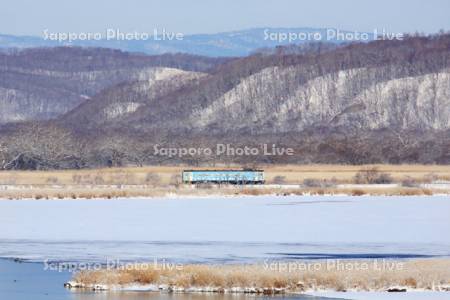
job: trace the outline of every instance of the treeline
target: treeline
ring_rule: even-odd
[[[253,167],[262,164],[310,164],[314,163],[331,164],[396,164],[409,163],[432,164],[450,164],[450,131],[434,132],[398,132],[387,130],[372,132],[355,132],[350,135],[344,131],[319,129],[299,133],[295,132],[275,136],[271,135],[244,136],[209,136],[205,135],[181,136],[141,135],[131,136],[122,132],[95,134],[91,136],[78,136],[63,128],[36,123],[26,125],[8,134],[3,133],[0,139],[0,169],[24,169],[28,170],[57,169],[76,169],[85,168],[184,164],[194,166],[213,166],[219,164],[239,164],[243,166]],[[245,156],[235,151],[217,154],[217,144],[226,145],[233,149],[248,147],[259,149],[257,154],[250,152]],[[172,155],[160,150],[164,148],[183,149],[211,149],[210,154],[197,150],[194,154]],[[271,152],[272,146],[281,149],[292,149],[291,154]],[[265,146],[270,152],[263,152]]]

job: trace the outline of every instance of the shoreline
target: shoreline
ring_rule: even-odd
[[[298,291],[281,288],[259,287],[236,287],[232,288],[210,287],[187,287],[189,288],[157,285],[133,285],[117,287],[99,284],[91,285],[81,285],[72,281],[64,282],[64,287],[69,290],[88,291],[119,292],[148,292],[166,294],[174,293],[181,294],[243,294],[266,295],[315,295],[328,297],[332,294],[339,295],[343,297],[349,294],[364,294],[369,293],[392,294],[428,293],[450,294],[450,284],[438,285],[431,289],[427,289],[421,288],[419,289],[408,286],[393,286],[386,289],[363,290],[357,288],[345,290],[321,289],[307,289]]]
[[[445,196],[450,195],[450,189],[415,187],[404,187],[400,186],[392,187],[387,187],[376,185],[354,185],[350,188],[345,187],[315,188],[310,188],[298,186],[296,189],[291,186],[285,187],[244,186],[218,187],[199,188],[194,186],[189,186],[177,188],[158,188],[150,187],[127,188],[113,186],[106,188],[86,187],[82,188],[64,187],[41,188],[37,187],[30,187],[24,188],[12,186],[5,189],[0,189],[0,199],[11,200],[49,200],[56,199],[63,200],[76,199],[80,200],[99,199],[153,198],[173,198],[182,197],[186,198],[223,197],[262,196],[274,196],[278,197],[291,196],[376,196]]]

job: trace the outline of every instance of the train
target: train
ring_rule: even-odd
[[[221,184],[264,184],[264,170],[250,170],[244,169],[246,170],[184,170],[182,173],[182,177],[183,183],[188,184],[198,184],[202,183]]]

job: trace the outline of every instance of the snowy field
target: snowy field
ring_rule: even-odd
[[[82,260],[94,261],[109,258],[128,260],[149,260],[161,258],[186,262],[241,262],[259,260],[266,258],[289,259],[411,257],[433,255],[450,256],[450,200],[447,196],[421,197],[351,197],[343,196],[283,197],[262,196],[254,197],[91,200],[0,200],[0,257],[15,257],[39,261],[47,259],[67,261]]]
[[[339,292],[322,292],[310,293],[311,295],[319,297],[339,298],[343,298],[351,300],[426,300],[446,300],[450,299],[450,296],[448,292],[417,291],[419,292],[396,293],[374,292],[344,292],[346,293]]]

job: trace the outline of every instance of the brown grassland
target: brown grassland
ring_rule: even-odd
[[[273,194],[341,194],[362,195],[366,194],[377,195],[429,195],[436,192],[427,188],[421,188],[416,185],[436,180],[450,181],[450,166],[440,165],[373,165],[369,166],[337,165],[262,165],[257,167],[265,171],[266,183],[272,185],[265,188],[241,187],[222,187],[213,191],[211,186],[203,186],[199,188],[194,188],[181,184],[181,172],[185,169],[205,169],[186,166],[158,166],[98,169],[40,171],[0,171],[0,198],[14,199],[29,198],[41,199],[46,198],[100,198],[133,197],[141,196],[148,197],[164,196],[168,194],[187,195],[233,195],[237,194],[250,195]],[[355,175],[362,169],[376,168],[378,172],[388,174],[392,182],[400,183],[406,179],[416,184],[411,186],[386,187],[382,189],[374,187],[335,187],[339,184],[350,184],[355,183]],[[239,166],[217,166],[213,169],[241,168]],[[304,185],[301,187],[292,187],[286,186],[280,188],[272,184],[295,185]],[[329,183],[324,185],[305,185],[305,182]],[[440,190],[439,193],[448,193],[448,190]]]
[[[154,174],[160,176],[160,184],[170,184],[173,176],[181,174],[182,170],[189,169],[219,169],[241,168],[241,166],[221,166],[205,168],[186,166],[157,166],[139,167],[73,170],[37,171],[0,171],[0,184],[21,184],[44,185],[51,183],[52,178],[57,178],[59,184],[63,184],[68,185],[75,184],[74,179],[76,175],[88,177],[95,183],[95,177],[100,175],[107,184],[146,184],[147,174]],[[440,179],[450,181],[450,166],[446,165],[369,165],[364,166],[358,165],[269,165],[261,165],[257,168],[265,170],[266,180],[270,183],[278,176],[284,176],[287,184],[300,184],[306,179],[318,179],[322,180],[326,179],[330,180],[334,178],[340,183],[351,183],[356,173],[363,168],[372,167],[377,167],[380,172],[390,173],[395,180],[400,180],[406,176],[420,180],[430,174],[434,174]]]

